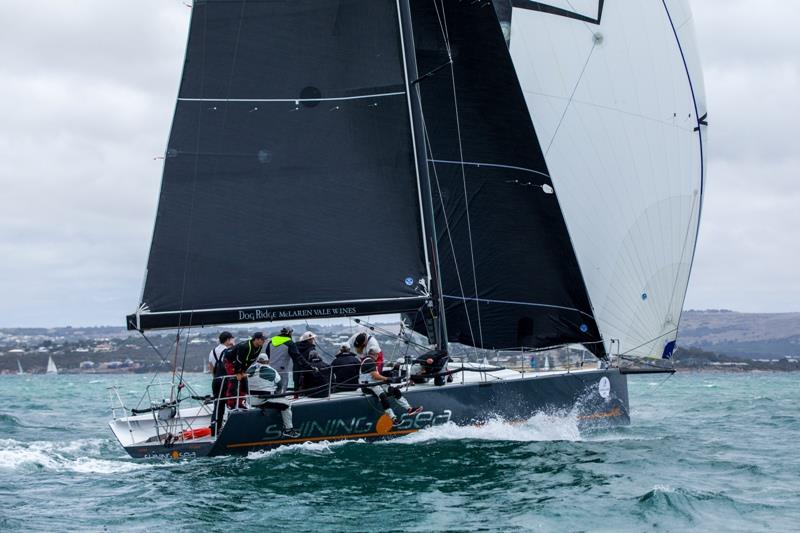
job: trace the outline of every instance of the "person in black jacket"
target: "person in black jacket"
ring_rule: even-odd
[[[359,387],[358,380],[360,364],[359,358],[351,352],[348,344],[343,344],[331,365],[331,370],[333,374],[334,388],[334,392],[357,390]]]
[[[323,379],[322,372],[324,368],[324,363],[317,353],[316,348],[316,336],[313,332],[307,331],[301,335],[297,345],[297,353],[293,360],[293,377],[295,384],[295,391],[298,393],[305,391],[324,388],[322,385],[327,384],[327,380]],[[327,389],[320,395],[323,396],[327,395]]]
[[[256,332],[249,340],[239,343],[225,351],[224,364],[228,376],[235,376],[235,379],[228,377],[225,396],[229,398],[227,402],[228,408],[234,409],[237,405],[236,397],[239,397],[238,407],[242,408],[246,407],[245,397],[248,393],[247,379],[245,371],[256,361],[266,340],[262,332]]]

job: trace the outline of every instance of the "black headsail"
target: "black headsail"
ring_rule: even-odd
[[[581,342],[600,356],[605,354],[581,273],[536,134],[492,3],[451,0],[410,2],[419,76],[419,88],[427,134],[430,177],[433,191],[449,340],[486,348],[540,348]]]
[[[421,281],[430,282],[420,210],[420,193],[396,0],[195,0],[186,60],[166,158],[160,199],[140,311],[128,318],[129,327],[143,329],[292,318],[323,317],[400,312],[416,309],[427,300]]]

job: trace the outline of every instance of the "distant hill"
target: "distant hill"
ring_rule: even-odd
[[[681,326],[678,341],[679,346],[690,347],[747,359],[794,357],[800,356],[800,313],[742,313],[726,310],[689,310],[682,313]]]
[[[800,313],[743,313],[726,310],[690,310],[683,313],[678,341],[678,345],[685,353],[701,351],[741,359],[760,359],[777,360],[785,358],[800,359]],[[95,327],[23,328],[0,328],[0,371],[16,371],[18,358],[26,368],[44,368],[49,355],[55,356],[58,365],[76,366],[85,359],[99,362],[132,359],[145,365],[159,364],[160,359],[137,333],[113,326]],[[191,332],[192,364],[199,369],[210,346],[214,344],[219,328],[205,328]],[[175,331],[160,331],[147,334],[164,353],[174,353]],[[310,327],[320,335],[329,336],[333,345],[335,336],[345,333],[352,333],[352,328],[340,324],[314,325]],[[238,339],[246,339],[253,330],[261,329],[268,334],[275,333],[278,326],[270,323],[231,328]],[[294,324],[297,334],[305,329],[306,323]],[[381,326],[390,329],[397,326]]]

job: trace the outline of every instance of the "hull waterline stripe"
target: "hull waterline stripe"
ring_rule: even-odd
[[[384,433],[373,432],[367,433],[346,435],[324,436],[316,437],[276,440],[262,441],[234,444],[227,445],[227,448],[236,448],[258,446],[262,445],[293,444],[309,442],[353,439],[375,437],[398,436],[405,435],[419,431],[418,429],[410,429]]]
[[[619,406],[615,406],[611,411],[581,416],[576,417],[579,420],[592,420],[617,417],[623,415]]]
[[[341,101],[376,98],[381,97],[405,95],[404,91],[399,92],[381,93],[376,94],[342,97],[320,98],[285,98],[263,99],[241,99],[219,98],[178,98],[179,101],[196,102],[277,102],[287,102],[291,103],[298,102],[314,102]]]

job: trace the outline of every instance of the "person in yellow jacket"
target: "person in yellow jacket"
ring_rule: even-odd
[[[292,376],[294,361],[298,359],[300,355],[297,347],[292,338],[293,329],[290,327],[283,327],[279,334],[272,337],[266,346],[265,351],[268,356],[271,363],[271,367],[277,371],[281,378],[276,394],[283,394],[288,388],[289,377]]]

